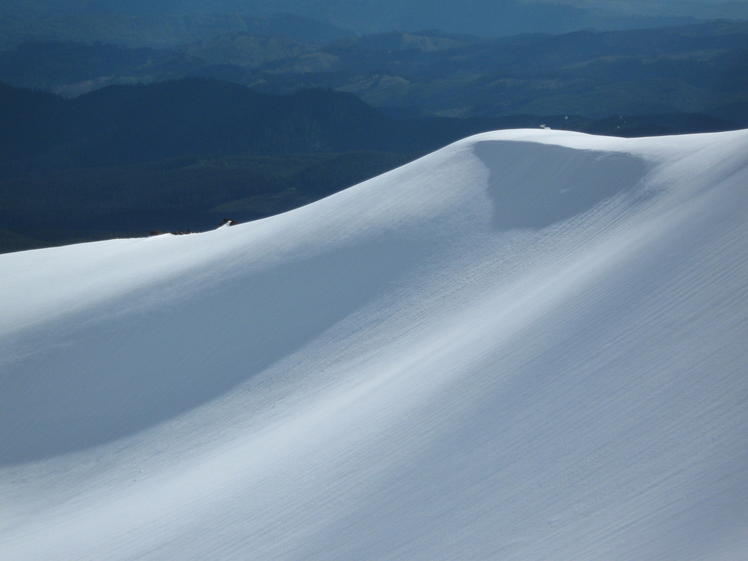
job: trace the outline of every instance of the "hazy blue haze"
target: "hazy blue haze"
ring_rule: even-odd
[[[150,17],[167,15],[224,14],[239,14],[253,16],[266,16],[284,13],[312,18],[361,33],[395,30],[409,30],[440,29],[448,31],[491,36],[530,32],[564,32],[584,28],[621,29],[685,23],[696,18],[748,18],[748,2],[744,0],[725,1],[683,0],[669,2],[596,0],[568,0],[564,2],[541,0],[465,0],[459,3],[449,0],[359,0],[355,2],[348,0],[215,0],[208,2],[196,0],[131,0],[124,2],[113,0],[9,0],[0,7],[0,15],[14,26],[14,35],[27,28],[31,34],[46,17],[86,18],[107,16]],[[86,23],[92,34],[102,22],[90,21]],[[144,25],[139,20],[129,20],[130,25]]]

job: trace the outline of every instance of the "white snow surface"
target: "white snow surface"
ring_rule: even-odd
[[[304,208],[264,220],[194,235],[116,240],[0,255],[0,558],[4,561],[200,560],[381,561],[737,561],[748,559],[748,131],[626,140],[544,129],[479,134]]]

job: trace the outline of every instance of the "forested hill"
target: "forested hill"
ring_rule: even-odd
[[[260,94],[240,85],[204,79],[186,79],[144,86],[111,86],[71,100],[33,94],[15,112],[5,103],[4,112],[9,116],[15,115],[17,127],[22,122],[32,123],[36,129],[31,136],[39,142],[30,145],[28,155],[41,167],[93,166],[151,161],[186,155],[209,155],[242,153],[271,154],[371,148],[381,145],[391,134],[391,123],[351,94],[314,90],[279,96]],[[24,108],[29,109],[28,121],[20,119]],[[18,92],[5,87],[6,95],[17,96]],[[403,138],[399,148],[413,140]]]
[[[458,138],[485,130],[515,127],[535,127],[545,124],[555,127],[626,136],[681,133],[738,128],[738,123],[706,116],[690,115],[652,115],[598,120],[580,117],[523,115],[498,118],[423,118],[397,119],[383,114],[351,94],[321,89],[302,90],[288,95],[262,94],[237,84],[207,79],[192,78],[147,85],[107,87],[73,99],[64,99],[56,95],[13,87],[0,83],[0,160],[5,166],[20,165],[33,170],[132,164],[188,156],[216,156],[238,154],[269,155],[375,150],[403,153],[418,153],[434,149]]]

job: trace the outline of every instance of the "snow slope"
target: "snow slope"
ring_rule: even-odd
[[[740,561],[748,553],[748,132],[626,140],[546,130],[519,130],[475,136],[324,200],[273,218],[197,235],[111,241],[0,255],[0,559],[12,561],[103,560],[272,560]]]

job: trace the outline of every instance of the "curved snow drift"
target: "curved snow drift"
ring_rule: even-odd
[[[0,557],[17,560],[169,559],[390,560],[736,560],[748,547],[748,453],[745,449],[748,341],[748,132],[625,140],[554,131],[505,131],[473,137],[315,204],[273,218],[199,235],[111,241],[0,256],[0,498]]]

